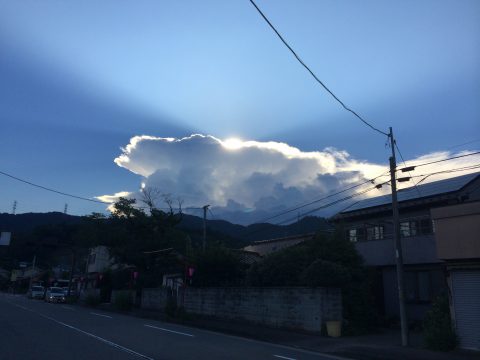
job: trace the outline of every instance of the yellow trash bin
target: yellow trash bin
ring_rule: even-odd
[[[327,332],[328,336],[333,337],[340,337],[341,335],[341,321],[326,321]]]

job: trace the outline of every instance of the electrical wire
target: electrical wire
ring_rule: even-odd
[[[433,164],[451,160],[466,157],[480,154],[480,151],[476,151],[478,152],[474,152],[466,154],[456,156],[444,159],[423,163],[416,165],[412,165],[412,167],[419,167]],[[402,170],[401,168],[400,170]]]
[[[432,176],[447,173],[451,173],[471,170],[480,169],[480,164],[475,164],[477,165],[474,165],[458,168],[440,171],[428,174],[418,175],[413,176],[412,178],[424,177],[422,179],[416,183],[416,185],[420,184],[428,178]]]
[[[107,204],[113,204],[110,202],[106,202],[104,201],[87,198],[80,196],[67,193],[57,190],[40,185],[34,183],[17,177],[2,171],[0,171],[0,174],[10,178],[24,183],[44,190],[59,194],[65,196],[82,200],[96,203]]]
[[[287,47],[297,60],[310,74],[340,105],[347,111],[351,113],[360,120],[366,125],[375,131],[386,136],[390,135],[380,130],[372,125],[364,119],[356,112],[347,106],[328,88],[302,60],[293,49],[282,36],[256,4],[253,0],[249,0],[251,4],[255,7],[258,12],[283,43]]]
[[[460,144],[449,147],[447,150],[449,150],[460,147],[474,143],[479,142],[480,142],[480,139],[476,139]]]
[[[367,180],[363,182],[333,193],[319,199],[306,203],[297,205],[293,208],[289,209],[277,214],[261,220],[256,223],[263,223],[265,222],[300,209],[311,205],[327,199],[339,194],[343,193],[369,183],[373,183],[377,179],[386,175],[390,171],[388,171],[371,179]]]
[[[403,164],[405,168],[407,167],[405,161],[401,152],[399,148],[396,140],[394,140],[394,144],[402,160]],[[416,183],[412,180],[411,180],[419,196],[421,197],[422,195]],[[412,176],[410,171],[408,171],[408,173],[410,176],[410,177]]]
[[[378,188],[378,185],[374,186],[360,192],[352,194],[343,198],[335,200],[331,202],[311,210],[296,217],[294,217],[272,224],[273,225],[282,225],[291,222],[295,220],[299,220],[310,214],[322,209],[326,208],[351,199],[357,196],[359,196]],[[250,236],[267,230],[268,229],[262,228],[261,229],[257,229],[250,231],[248,231],[241,236],[245,237]],[[257,222],[257,223],[249,225],[249,226],[261,224]],[[383,185],[388,183],[388,181],[380,184],[379,185]]]
[[[303,218],[306,216],[321,210],[337,204],[351,199],[358,196],[362,195],[373,190],[377,189],[377,186],[374,186],[359,192],[355,193],[343,198],[339,199],[336,200],[332,202],[313,209],[306,212],[300,215],[300,217],[292,218],[288,219],[276,224],[277,225],[281,225],[292,221],[296,219]],[[384,182],[379,185],[384,185],[390,182],[388,181]]]

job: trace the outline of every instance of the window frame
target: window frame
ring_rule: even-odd
[[[403,238],[408,238],[420,236],[425,236],[434,234],[434,230],[433,223],[432,219],[428,216],[421,216],[423,217],[409,218],[400,219],[399,223],[400,237]]]

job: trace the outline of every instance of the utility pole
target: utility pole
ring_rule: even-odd
[[[29,283],[29,288],[30,290],[32,286],[32,282],[35,271],[36,259],[36,255],[35,253],[32,263],[32,270]]]
[[[67,214],[68,207],[68,203],[66,203],[64,207],[64,214]]]
[[[392,127],[391,126],[389,136],[391,144],[392,154],[389,160],[390,162],[391,187],[392,191],[392,206],[393,214],[394,240],[397,278],[398,288],[399,306],[400,314],[401,330],[402,346],[408,346],[408,324],[405,301],[404,281],[403,262],[403,255],[400,235],[399,216],[396,182],[396,168],[395,145],[395,140],[394,140]]]
[[[17,203],[16,199],[13,203],[12,212],[13,215],[17,214],[16,213]]]
[[[71,248],[72,254],[71,267],[69,277],[69,282],[67,294],[67,297],[70,297],[71,293],[72,283],[76,260],[76,254],[75,249]]]
[[[205,253],[206,247],[206,221],[207,211],[210,205],[207,205],[203,206],[203,250]]]

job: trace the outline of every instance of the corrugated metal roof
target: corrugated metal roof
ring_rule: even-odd
[[[398,201],[402,202],[410,200],[424,198],[436,195],[453,192],[459,190],[475,178],[480,175],[480,171],[475,173],[469,174],[448,179],[442,180],[420,185],[417,186],[418,190],[414,187],[403,189],[398,192]],[[365,199],[353,205],[341,213],[349,213],[358,210],[389,204],[391,203],[391,194]]]

